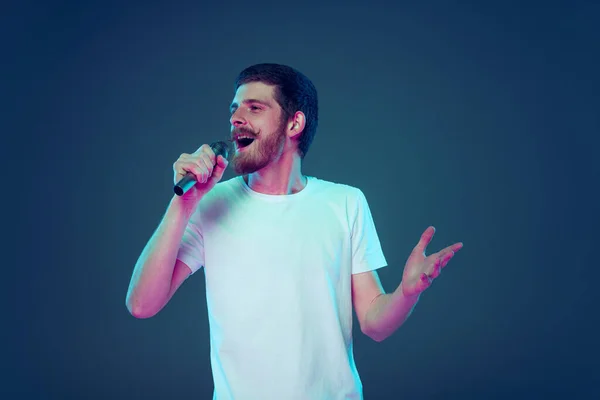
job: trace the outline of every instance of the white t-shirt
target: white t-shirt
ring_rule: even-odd
[[[214,384],[214,399],[227,400],[362,399],[362,384],[353,358],[351,275],[376,269],[387,265],[365,196],[358,188],[310,177],[303,191],[289,195],[266,195],[251,190],[242,176],[218,183],[201,201],[186,229],[178,257],[195,272],[204,266],[210,332],[211,362]]]

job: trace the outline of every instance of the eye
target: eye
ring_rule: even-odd
[[[251,111],[259,111],[261,108],[260,107],[255,105],[252,105],[249,107]]]

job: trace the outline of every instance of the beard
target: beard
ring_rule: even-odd
[[[243,128],[237,131],[252,134],[256,139],[242,152],[235,153],[231,161],[231,164],[235,172],[240,175],[247,175],[255,172],[265,167],[280,155],[286,138],[285,131],[285,122],[272,134],[262,136],[259,138],[252,132]]]

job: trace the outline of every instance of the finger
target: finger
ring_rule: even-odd
[[[463,247],[463,243],[461,242],[459,242],[454,244],[450,246],[449,246],[452,250],[455,253],[459,251]]]
[[[212,165],[216,164],[216,155],[213,150],[210,146],[207,146],[204,151],[203,154],[207,156],[211,164]]]
[[[177,169],[177,179],[180,179],[188,173],[190,173],[194,175],[195,180],[199,182],[203,179],[203,175],[205,174],[205,168],[201,167],[201,166],[194,162],[183,162],[178,164]]]
[[[459,250],[463,247],[462,243],[457,243],[455,244],[450,246],[445,249],[441,252],[440,257],[442,260],[442,267],[443,269],[454,256],[458,250]]]
[[[430,257],[440,258],[444,258],[446,256],[451,253],[453,253],[453,251],[451,247],[447,247],[447,248],[441,250],[434,254],[431,254]]]
[[[228,160],[223,157],[224,156],[219,155],[217,158],[217,163],[214,168],[211,178],[211,180],[215,181],[215,183],[220,181],[228,165]]]
[[[415,247],[414,249],[415,251],[425,253],[425,252],[435,233],[435,227],[431,226],[430,225],[423,233],[418,243]]]
[[[443,261],[442,258],[438,258],[436,259],[435,259],[431,266],[427,275],[434,279],[438,277],[440,275]]]
[[[462,243],[457,243],[443,249],[438,252],[434,254],[431,254],[430,257],[442,257],[449,253],[455,253],[462,248]]]
[[[206,167],[203,162],[202,162],[194,156],[189,156],[180,161],[177,162],[177,166],[178,180],[184,176],[188,173],[194,174],[194,179],[198,182],[202,182],[203,178],[206,174]]]
[[[439,251],[441,252],[438,253],[456,252],[462,248],[463,246],[464,245],[460,242],[449,246]]]
[[[206,152],[212,152],[211,146],[207,144],[203,144],[192,154],[195,155],[199,155]]]
[[[445,253],[440,259],[441,268],[444,268],[452,258],[455,254],[453,251],[448,251],[450,252]]]
[[[175,175],[175,180],[178,181],[184,177],[187,173],[191,173],[196,181],[200,183],[206,183],[210,175],[208,171],[212,170],[206,160],[208,156],[204,156],[197,157],[199,155],[183,153],[174,164]]]
[[[423,291],[429,287],[430,287],[433,281],[432,277],[428,276],[427,274],[423,273],[420,278],[419,287],[420,291]]]
[[[212,167],[216,162],[216,156],[212,148],[208,144],[204,144],[196,150],[192,155],[192,156],[201,157],[207,157],[208,160],[207,167]]]
[[[454,252],[449,249],[445,249],[438,252],[427,257],[427,259],[431,259],[432,265],[437,262],[441,263],[441,268],[443,268],[453,256]]]
[[[455,253],[460,250],[463,246],[464,245],[460,242],[449,246],[439,251],[438,254],[444,254],[449,252],[453,252]]]
[[[226,168],[229,162],[224,156],[220,155],[217,158],[216,162],[216,166],[223,168]]]
[[[204,169],[205,173],[203,178],[202,183],[205,183],[210,177],[213,172],[214,166],[210,158],[207,154],[202,154],[197,162],[200,167]]]
[[[180,155],[180,157],[174,162],[173,167],[176,179],[181,179],[188,171],[189,167],[190,155],[185,153],[184,153]]]

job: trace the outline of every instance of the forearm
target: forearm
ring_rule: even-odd
[[[367,312],[365,333],[376,341],[381,341],[387,338],[405,322],[412,312],[418,301],[419,296],[409,297],[403,295],[400,286],[394,292],[378,296],[371,304]]]
[[[191,213],[180,198],[173,197],[159,225],[147,243],[139,257],[134,268],[127,294],[126,303],[128,309],[132,315],[143,318],[154,315],[163,307],[167,300],[170,292],[174,268],[180,243]]]

